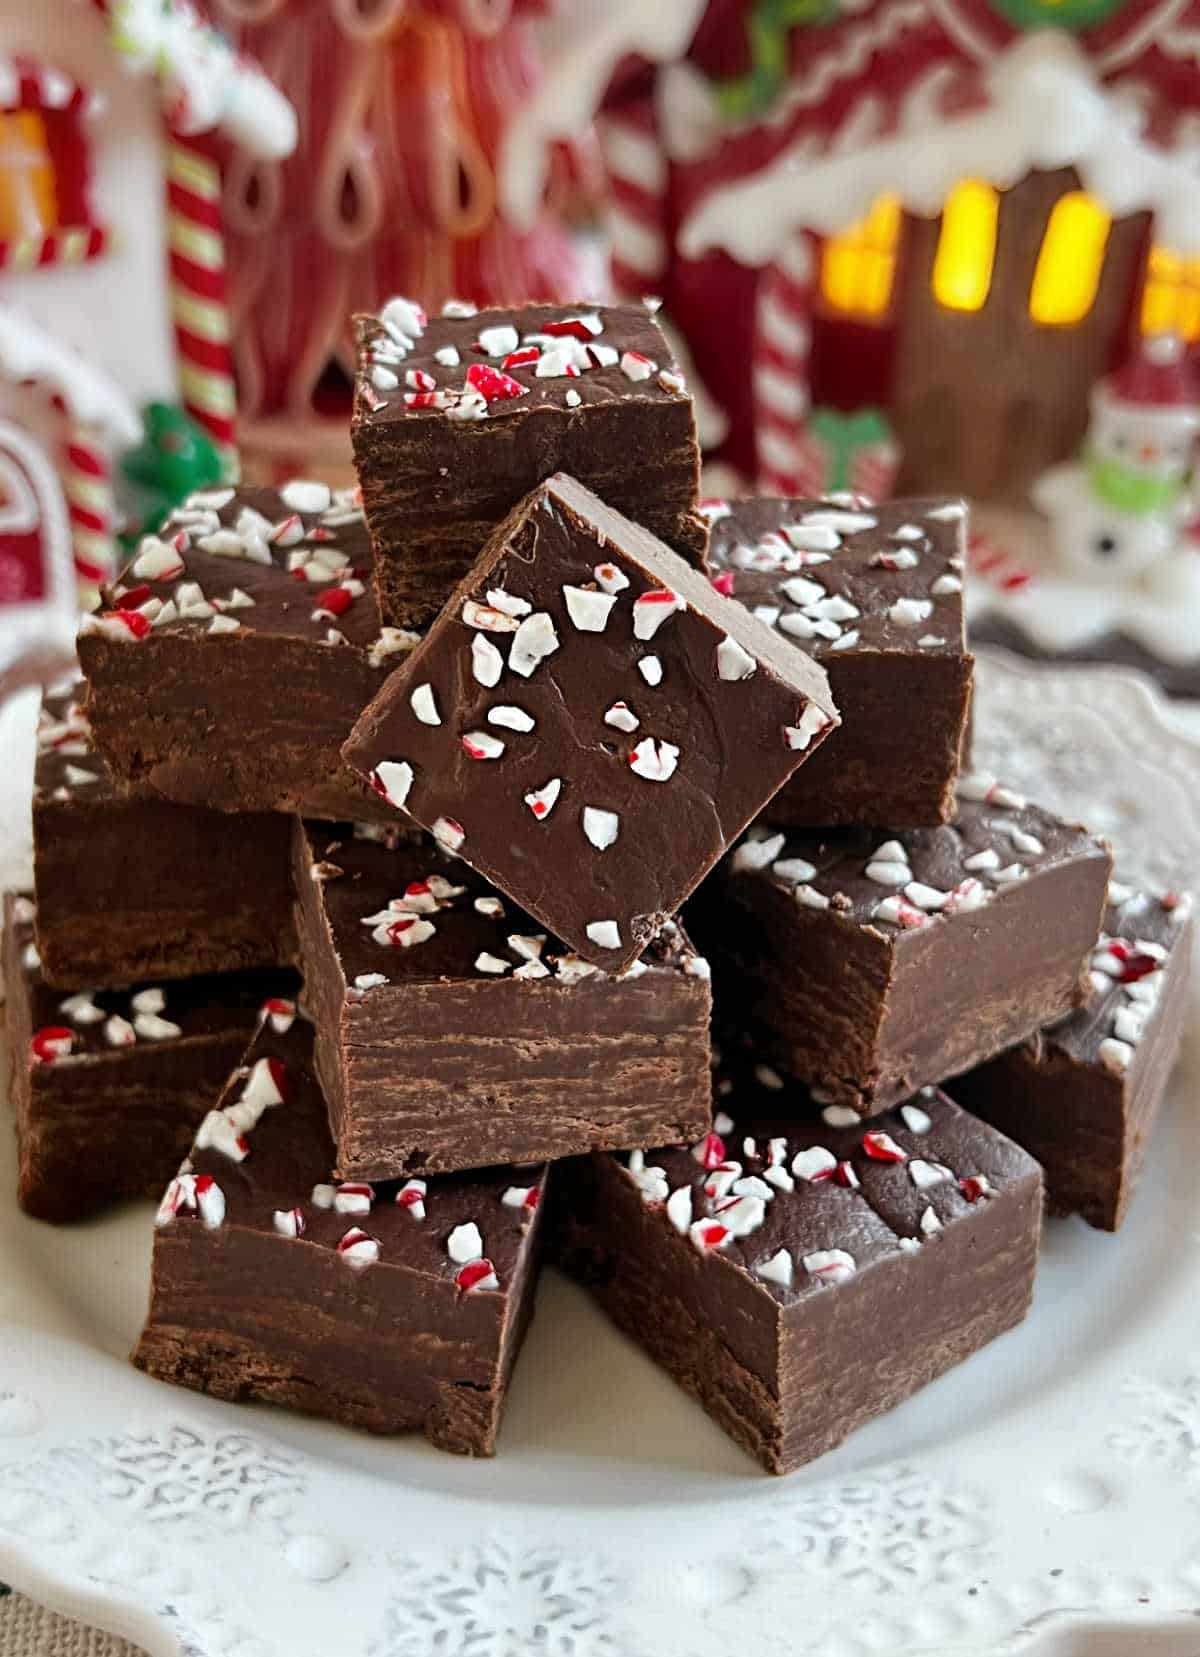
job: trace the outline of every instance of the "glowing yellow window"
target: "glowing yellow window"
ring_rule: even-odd
[[[1183,258],[1164,248],[1152,247],[1148,258],[1143,290],[1140,324],[1142,334],[1151,335],[1171,333],[1190,343],[1200,339],[1200,258]]]
[[[995,254],[999,202],[996,190],[983,180],[969,179],[961,182],[951,191],[943,206],[941,226],[932,275],[933,293],[938,302],[947,308],[971,312],[980,310],[986,302],[990,288]]]
[[[865,218],[825,244],[821,269],[821,291],[824,301],[831,309],[849,316],[870,319],[882,318],[889,308],[894,282],[901,213],[899,199],[891,194],[878,197]]]
[[[1049,218],[1038,257],[1029,298],[1029,313],[1035,323],[1063,326],[1079,323],[1090,311],[1098,290],[1111,223],[1110,215],[1099,203],[1082,191],[1065,193],[1056,203]]]
[[[54,171],[41,116],[35,111],[0,112],[0,237],[7,239],[37,235],[57,225],[57,206]]]

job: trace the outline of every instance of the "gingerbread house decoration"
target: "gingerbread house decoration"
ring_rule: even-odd
[[[112,463],[140,434],[139,407],[151,401],[180,402],[218,444],[231,469],[236,464],[234,395],[220,194],[222,158],[232,146],[262,155],[282,155],[295,143],[294,112],[262,72],[178,0],[44,0],[15,9],[6,21],[0,80],[0,599],[8,605],[71,607],[75,582],[64,583],[60,525],[68,523],[77,574],[85,585],[103,579],[111,568],[114,527]]]
[[[627,289],[658,292],[689,339],[698,371],[731,418],[726,454],[745,478],[784,493],[807,493],[835,484],[876,490],[890,481],[889,428],[899,449],[899,487],[960,489],[978,498],[1019,496],[1038,473],[1074,451],[1086,427],[1090,389],[1141,333],[1173,332],[1200,341],[1200,63],[1194,50],[1200,7],[1189,0],[881,0],[792,15],[772,7],[712,0],[692,10],[687,50],[619,69],[603,98],[602,137],[613,178],[614,274]],[[850,471],[836,469],[838,442],[850,452]]]

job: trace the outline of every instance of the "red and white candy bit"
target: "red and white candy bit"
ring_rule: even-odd
[[[652,589],[639,596],[633,603],[633,628],[635,638],[643,643],[651,640],[665,621],[676,612],[685,608],[684,601],[668,589]]]
[[[525,803],[535,818],[543,820],[550,815],[561,793],[562,783],[561,778],[552,778],[539,789],[526,793],[523,797]]]
[[[944,907],[944,913],[948,914],[972,912],[983,907],[990,901],[991,895],[988,889],[977,878],[967,877],[956,885],[948,894]]]
[[[240,1097],[240,1103],[262,1110],[286,1102],[290,1092],[290,1086],[285,1065],[275,1056],[265,1056],[258,1059],[252,1067]]]
[[[993,805],[1003,809],[1022,810],[1027,803],[1024,796],[1002,785],[993,776],[975,773],[960,775],[956,785],[956,791],[959,798]]]
[[[499,1289],[500,1285],[492,1262],[486,1258],[480,1258],[464,1264],[456,1274],[454,1281],[460,1292],[467,1293],[477,1291]]]
[[[431,827],[434,837],[446,850],[457,851],[465,841],[466,836],[464,828],[456,820],[440,816]]]
[[[541,352],[537,345],[531,344],[509,352],[505,357],[501,366],[504,371],[536,363]]]
[[[151,630],[151,620],[136,610],[117,609],[95,616],[84,616],[80,627],[81,631],[100,631],[109,637],[124,642],[144,639]]]
[[[74,1032],[68,1027],[46,1026],[33,1033],[30,1044],[31,1057],[36,1063],[51,1064],[71,1054],[76,1038]]]
[[[223,1191],[210,1175],[179,1174],[169,1185],[156,1215],[156,1226],[162,1227],[172,1222],[180,1212],[195,1211],[207,1229],[217,1229],[223,1224],[226,1213],[226,1203]]]
[[[632,381],[639,382],[647,380],[658,371],[658,364],[643,354],[635,351],[628,350],[622,353],[620,360],[620,367],[623,374]]]
[[[405,374],[405,384],[411,390],[421,392],[430,392],[435,390],[437,383],[433,376],[426,371],[417,369],[408,369]]]
[[[593,568],[593,576],[603,593],[615,595],[628,588],[630,584],[629,579],[621,568],[612,562],[599,564]]]
[[[503,608],[494,603],[483,604],[468,598],[463,604],[461,618],[466,626],[487,632],[502,633],[515,633],[519,625],[518,615],[507,608]]]
[[[464,734],[461,738],[461,744],[464,750],[471,758],[481,761],[495,760],[502,757],[506,746],[503,741],[487,732],[473,731]]]
[[[297,1015],[296,1002],[290,999],[273,997],[265,1000],[260,1009],[259,1023],[269,1022],[271,1029],[278,1034],[284,1034],[290,1029]]]
[[[766,1201],[758,1196],[733,1194],[714,1203],[714,1214],[733,1237],[739,1238],[749,1235],[763,1223],[766,1212]]]
[[[408,1180],[395,1195],[395,1204],[406,1211],[413,1220],[424,1220],[426,1216],[425,1199],[427,1195],[427,1182],[421,1179],[415,1178]]]
[[[832,1177],[838,1165],[838,1159],[825,1147],[815,1146],[797,1152],[792,1159],[791,1171],[794,1176],[810,1182],[818,1182]]]
[[[611,727],[630,734],[638,729],[640,722],[638,718],[623,700],[618,700],[604,713],[604,722]]]
[[[362,1216],[370,1213],[375,1195],[373,1187],[366,1183],[351,1183],[343,1182],[336,1187],[333,1206],[338,1214]]]
[[[647,781],[667,782],[676,770],[680,750],[674,745],[664,740],[646,737],[629,754],[629,764],[634,773]]]
[[[370,775],[370,784],[374,791],[395,807],[403,809],[414,779],[413,767],[407,761],[382,761]]]
[[[507,1207],[530,1211],[535,1210],[539,1201],[540,1191],[538,1186],[524,1187],[511,1186],[502,1194],[501,1201]]]
[[[735,588],[734,571],[722,571],[711,578],[711,586],[718,592],[725,596],[733,597]]]
[[[599,316],[593,312],[587,314],[545,323],[542,328],[543,333],[556,337],[571,336],[585,343],[603,332],[603,324]]]
[[[1104,972],[1109,978],[1124,984],[1137,982],[1159,970],[1165,957],[1149,949],[1142,941],[1133,942],[1119,938],[1112,938],[1103,943],[1092,956],[1092,970]]]
[[[721,1136],[711,1131],[705,1138],[692,1147],[692,1155],[705,1169],[714,1170],[726,1162],[726,1147]]]
[[[865,1133],[862,1142],[865,1154],[874,1160],[890,1163],[898,1163],[906,1160],[907,1154],[887,1132],[880,1130]]]
[[[959,1188],[966,1201],[974,1203],[993,1194],[993,1186],[984,1174],[962,1177],[959,1181]]]
[[[857,1268],[854,1257],[847,1251],[836,1248],[816,1251],[803,1257],[803,1263],[810,1276],[823,1283],[834,1284],[844,1282],[855,1274]]]
[[[908,930],[915,930],[930,923],[931,916],[904,898],[896,896],[890,896],[876,905],[872,915],[873,919],[881,920]]]
[[[380,1243],[360,1229],[356,1227],[347,1231],[337,1244],[337,1251],[345,1263],[355,1269],[360,1269],[377,1262],[380,1256]]]
[[[273,1216],[274,1230],[280,1235],[294,1239],[302,1237],[305,1231],[305,1224],[302,1211],[298,1206],[288,1210],[275,1210]]]
[[[139,581],[168,581],[177,579],[185,573],[185,564],[179,548],[154,536],[147,536],[139,543],[139,551],[131,567],[131,572]]]
[[[528,394],[528,388],[509,375],[486,364],[474,363],[467,369],[466,379],[468,384],[489,402],[514,399]]]
[[[429,408],[449,409],[452,405],[452,399],[451,394],[444,390],[407,392],[403,395],[406,407],[418,409]]]
[[[851,1163],[844,1159],[838,1162],[832,1177],[837,1185],[850,1189],[859,1189],[861,1183]]]
[[[408,949],[422,943],[435,935],[436,929],[432,922],[420,917],[408,915],[386,921],[375,927],[372,933],[373,941],[383,946]]]
[[[353,589],[346,585],[338,585],[324,590],[316,595],[316,607],[313,613],[314,617],[337,616],[344,614],[349,608],[355,596]]]
[[[733,1240],[733,1234],[724,1224],[712,1219],[701,1219],[693,1223],[689,1228],[689,1236],[694,1246],[702,1253],[727,1247]]]

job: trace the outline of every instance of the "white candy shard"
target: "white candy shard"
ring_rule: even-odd
[[[774,862],[785,843],[785,834],[779,833],[763,839],[745,839],[735,849],[732,860],[732,872],[737,873],[758,871]]]
[[[624,701],[617,701],[605,712],[604,719],[605,724],[630,734],[638,729],[640,722]]]
[[[408,797],[414,778],[413,768],[408,762],[382,761],[372,773],[372,782],[388,803],[398,808],[403,808]]]
[[[752,1268],[757,1277],[785,1288],[791,1287],[794,1274],[794,1266],[793,1257],[787,1249],[781,1248],[776,1253]]]
[[[449,1235],[446,1246],[449,1257],[456,1264],[463,1265],[482,1257],[484,1252],[483,1241],[479,1228],[472,1220],[455,1227]]]
[[[842,1282],[853,1276],[857,1269],[854,1257],[845,1250],[836,1249],[820,1250],[804,1256],[803,1263],[808,1274],[822,1282],[834,1284]]]
[[[758,665],[756,659],[735,640],[726,634],[717,648],[716,657],[718,678],[727,681],[742,681],[754,675]]]
[[[688,1185],[684,1185],[671,1192],[666,1203],[666,1211],[669,1221],[680,1234],[686,1235],[692,1222],[693,1210],[692,1188]]]
[[[662,782],[669,780],[676,770],[680,750],[671,743],[647,737],[630,753],[629,764],[634,773],[647,780]]]
[[[535,720],[522,709],[513,705],[500,705],[489,710],[487,717],[488,723],[523,733],[527,733],[535,729]]]
[[[587,839],[597,849],[602,851],[614,844],[619,835],[620,821],[618,813],[608,810],[585,805],[582,814],[582,826]]]
[[[663,676],[663,669],[661,661],[656,655],[649,655],[640,659],[637,664],[639,672],[649,686],[655,687],[661,683]]]
[[[437,707],[432,684],[424,683],[414,689],[410,697],[410,703],[413,713],[420,722],[429,726],[439,726],[442,722]],[[485,642],[480,638],[476,638],[476,643]]]
[[[332,500],[331,490],[327,484],[308,480],[298,479],[285,484],[280,490],[280,497],[284,505],[291,511],[301,513],[321,513],[328,509]]]
[[[616,601],[616,595],[568,585],[564,585],[562,589],[569,617],[576,629],[584,632],[601,633],[605,631],[612,608]]]
[[[598,947],[606,949],[619,949],[621,945],[621,937],[619,927],[615,920],[601,920],[588,923],[585,929],[588,939]]]
[[[784,740],[789,749],[803,751],[808,748],[813,738],[830,725],[833,721],[814,703],[810,703],[805,706],[796,725],[784,727]]]
[[[551,618],[547,612],[535,612],[521,621],[513,638],[509,654],[509,668],[524,677],[529,677],[540,662],[559,648],[559,640]]]
[[[685,608],[684,601],[668,589],[652,589],[635,600],[633,607],[633,629],[635,638],[642,642],[651,640],[665,621],[676,612]]]

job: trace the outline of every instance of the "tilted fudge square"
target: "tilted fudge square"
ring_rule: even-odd
[[[437,1448],[466,1454],[492,1455],[511,1372],[534,1306],[545,1170],[508,1168],[379,1186],[330,1183],[332,1149],[325,1105],[312,1063],[312,1026],[282,1019],[265,1023],[230,1080],[219,1109],[203,1122],[190,1157],[166,1191],[157,1218],[150,1311],[132,1361],[155,1377],[230,1400],[261,1399],[383,1434],[420,1429]]]
[[[689,923],[712,962],[717,1006],[753,1030],[766,1058],[810,1086],[819,1099],[871,1114],[991,1056],[1076,1007],[1084,996],[1087,964],[1102,918],[1111,859],[1104,844],[986,777],[971,775],[960,780],[956,823],[919,830],[800,830],[744,840],[689,909]]]
[[[838,1106],[819,1114],[801,1090],[782,1095],[745,1076],[721,1098],[715,1132],[692,1148],[636,1152],[627,1159],[598,1155],[566,1166],[555,1200],[557,1256],[568,1271],[588,1285],[612,1318],[705,1407],[718,1424],[769,1471],[784,1474],[827,1452],[868,1420],[890,1409],[1025,1317],[1039,1254],[1041,1171],[1026,1153],[932,1088],[869,1125],[851,1125]]]
[[[797,643],[824,666],[843,726],[768,804],[769,821],[791,825],[887,822],[895,827],[934,826],[953,817],[955,783],[968,722],[974,663],[965,642],[963,603],[966,507],[961,501],[938,499],[897,500],[867,507],[840,502],[760,498],[707,505],[712,521],[711,563],[716,581],[768,625]]]
[[[83,684],[45,694],[38,724],[33,811],[34,887],[39,896],[35,926],[42,974],[47,982],[68,989],[243,970],[292,962],[296,951],[290,872],[290,819],[278,813],[257,813],[234,819],[204,809],[167,803],[149,792],[116,783],[94,745],[79,700]]]
[[[5,899],[4,952],[5,1018],[18,1151],[18,1199],[24,1211],[44,1220],[73,1222],[121,1198],[158,1196],[261,1017],[290,1006],[298,985],[294,974],[285,971],[226,974],[172,982],[65,994],[44,984],[33,939],[33,903],[26,897],[10,895]]]
[[[362,1178],[557,1158],[587,1150],[694,1138],[709,1122],[710,1104],[707,966],[672,922],[626,975],[612,978],[570,953],[460,861],[448,858],[432,844],[387,846],[358,838],[330,839],[332,829],[298,825],[296,873],[307,1010],[317,1026],[317,1064],[329,1105],[340,1176]]]
[[[651,312],[643,306],[576,308],[543,305],[478,312],[456,304],[431,320],[412,302],[396,298],[377,317],[356,318],[359,362],[351,433],[371,536],[383,619],[409,627],[434,616],[474,561],[486,539],[522,497],[554,472],[569,471],[696,564],[703,564],[708,528],[697,512],[699,457],[691,400],[666,340]]]
[[[1092,958],[1091,993],[1085,1006],[1011,1050],[954,1081],[952,1089],[965,1106],[1021,1143],[1044,1165],[1048,1203],[1054,1211],[1080,1214],[1090,1226],[1116,1231],[1128,1212],[1166,1085],[1179,1050],[1187,1012],[1192,950],[1191,899],[1182,893],[1151,897],[1112,885],[1103,933]]]
[[[148,785],[165,798],[227,812],[284,811],[360,819],[381,818],[380,802],[345,768],[338,750],[355,719],[414,638],[382,626],[369,578],[369,551],[363,516],[352,491],[333,492],[323,483],[297,480],[278,489],[232,488],[197,493],[171,515],[159,536],[148,536],[108,597],[107,611],[84,618],[78,653],[90,686],[86,709],[97,744],[119,782]]]
[[[623,518],[573,479],[559,476],[540,485],[503,523],[423,641],[363,716],[343,752],[375,786],[583,956],[611,972],[627,968],[772,794],[837,723],[823,671],[727,598],[644,529]]]

